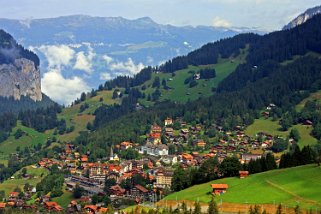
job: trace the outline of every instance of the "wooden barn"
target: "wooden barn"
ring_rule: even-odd
[[[212,194],[217,195],[218,195],[222,194],[226,192],[228,188],[228,185],[226,184],[211,184],[212,190],[213,188]]]
[[[249,174],[249,171],[239,171],[239,176],[242,180],[242,178],[246,178]]]

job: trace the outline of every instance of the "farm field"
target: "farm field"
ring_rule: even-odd
[[[29,166],[25,167],[27,170],[27,174],[34,176],[32,177],[34,178],[30,179],[20,178],[22,177],[18,174],[21,174],[21,170],[20,170],[13,175],[14,179],[11,179],[7,180],[0,184],[0,190],[4,190],[7,197],[8,197],[9,193],[15,189],[17,187],[21,188],[23,191],[23,186],[27,183],[28,183],[33,186],[34,186],[41,181],[41,179],[47,175],[48,173],[48,171],[46,169],[42,168],[35,168],[32,166]]]
[[[257,133],[261,132],[265,132],[274,136],[281,136],[285,138],[289,135],[290,131],[292,128],[296,128],[299,132],[301,138],[297,144],[301,147],[308,145],[313,145],[317,143],[317,139],[310,135],[311,131],[312,131],[312,127],[299,124],[293,126],[287,131],[280,131],[280,126],[277,121],[272,121],[271,119],[259,118],[261,119],[256,119],[254,123],[247,127],[245,131],[246,134],[252,137],[254,137]]]
[[[289,207],[294,207],[299,203],[302,208],[309,209],[321,209],[321,199],[320,195],[321,181],[321,168],[314,165],[309,165],[286,169],[276,170],[263,173],[251,175],[247,178],[243,179],[235,178],[226,178],[191,187],[182,191],[170,195],[164,198],[163,200],[175,201],[176,199],[180,201],[184,200],[191,201],[209,202],[211,198],[211,189],[210,185],[213,183],[226,183],[229,187],[226,193],[220,196],[216,196],[215,199],[220,203],[253,204],[277,204],[281,203]]]

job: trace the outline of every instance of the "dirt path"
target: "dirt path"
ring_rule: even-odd
[[[225,203],[225,202],[221,204],[218,204],[220,213],[228,214],[232,214],[241,213],[245,214],[249,213],[250,206],[254,207],[254,204],[245,204],[229,203]],[[177,208],[177,205],[181,204],[183,201],[161,201],[157,203],[157,206],[162,207],[172,207],[173,209]],[[277,205],[269,204],[261,204],[263,205],[259,205],[261,209],[261,211],[266,210],[268,214],[269,213],[271,214],[276,213],[277,207]],[[285,206],[283,206],[283,213],[289,214],[293,214],[295,213],[293,208],[289,208]],[[188,208],[194,208],[194,203],[196,202],[190,201],[183,200],[186,203]],[[201,203],[202,211],[202,212],[206,213],[208,208],[208,204],[206,203]]]
[[[316,204],[320,204],[316,201],[303,198],[300,196],[280,186],[274,183],[269,180],[265,180],[268,184],[274,187],[291,195],[294,197],[295,197],[296,200],[299,200],[306,203],[315,205]]]

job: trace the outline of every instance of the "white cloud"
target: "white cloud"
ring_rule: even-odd
[[[214,18],[212,22],[214,27],[222,27],[226,28],[231,27],[231,23],[228,21],[224,19],[217,16],[217,17]]]
[[[42,91],[46,94],[51,98],[59,103],[64,103],[62,104],[68,105],[72,102],[78,97],[79,97],[82,92],[91,90],[90,89],[90,88],[82,78],[75,76],[74,76],[70,78],[64,78],[61,73],[60,70],[56,69],[52,69],[52,70],[44,74],[44,75],[41,82],[42,82]]]
[[[74,57],[75,53],[75,51],[68,46],[66,45],[43,45],[38,48],[46,57],[48,61],[48,67],[51,68],[61,69],[61,66],[65,66],[69,65],[69,64]]]
[[[102,58],[108,63],[106,64],[110,64],[113,60],[113,58],[107,55],[103,55]]]
[[[134,75],[138,73],[142,69],[145,67],[142,63],[136,64],[135,65],[134,61],[130,58],[129,57],[127,62],[121,62],[111,63],[110,65],[110,69],[113,71],[119,71],[126,72],[130,75]]]
[[[82,44],[87,45],[88,49],[88,51],[87,55],[82,51],[77,53],[76,62],[73,68],[76,69],[85,71],[87,74],[91,74],[92,72],[92,61],[96,54],[95,53],[93,49],[90,45],[89,43],[84,43]]]
[[[102,72],[101,74],[100,72],[100,80],[104,80],[105,81],[112,79],[112,77],[110,73],[106,72]]]
[[[88,58],[89,57],[86,57],[83,51],[77,53],[76,62],[73,68],[75,69],[82,70],[89,74],[93,73],[92,72],[92,65]]]

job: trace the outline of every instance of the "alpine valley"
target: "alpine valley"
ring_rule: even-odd
[[[202,27],[176,27],[157,24],[148,18],[133,20],[76,16],[26,21],[0,20],[0,25],[15,36],[1,30],[0,35],[0,213],[177,213],[211,213],[320,213],[321,209],[321,49],[321,15],[316,12],[302,23],[290,24],[285,29],[261,35],[253,32],[241,33],[231,30]],[[89,92],[84,92],[67,107],[57,104],[42,92],[40,80],[40,70],[48,68],[57,69],[67,68],[74,59],[74,66],[80,53],[89,58],[90,53],[99,55],[110,63],[129,58],[144,62],[139,71],[117,76],[117,72],[103,83],[92,81],[97,86]],[[33,51],[45,56],[50,45],[73,50],[75,57],[66,62],[37,56]],[[107,65],[94,64],[85,72],[99,74]],[[32,48],[28,50],[16,42],[15,38],[22,43]],[[154,59],[149,62],[143,60],[148,56]]]

